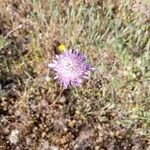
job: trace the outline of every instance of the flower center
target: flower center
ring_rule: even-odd
[[[60,68],[61,70],[62,75],[69,78],[73,78],[77,76],[78,74],[78,70],[76,65],[78,65],[76,63],[71,60],[64,60],[62,63],[62,68]]]

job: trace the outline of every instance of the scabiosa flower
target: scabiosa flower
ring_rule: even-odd
[[[82,81],[85,77],[86,79],[89,72],[92,68],[91,67],[86,61],[86,60],[85,56],[76,50],[66,50],[63,54],[59,55],[57,55],[55,60],[50,64],[47,65],[55,71],[55,75],[54,79],[57,79],[60,84],[66,89],[67,87],[71,85],[74,86],[81,86]]]

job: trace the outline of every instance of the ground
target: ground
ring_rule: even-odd
[[[150,150],[150,37],[150,0],[57,0],[0,0],[0,11],[0,150]],[[77,48],[84,54],[95,69],[91,74],[89,79],[85,80],[82,86],[78,88],[73,87],[65,90],[53,79],[54,75],[52,70],[49,70],[47,66],[55,57],[61,53],[58,48],[60,44],[64,44],[67,49]]]

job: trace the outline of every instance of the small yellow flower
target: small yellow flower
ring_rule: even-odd
[[[64,44],[60,44],[58,47],[58,49],[60,52],[64,52],[66,49],[66,48]]]

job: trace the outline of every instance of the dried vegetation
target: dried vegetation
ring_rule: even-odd
[[[150,149],[150,48],[150,5],[149,1],[131,0],[94,0],[30,0],[1,0],[0,3],[0,149],[5,150],[13,149],[48,150],[85,150],[89,149],[94,150],[146,150]],[[90,80],[87,80],[81,88],[62,91],[61,87],[54,81],[52,73],[48,71],[47,64],[59,53],[58,44],[63,43],[69,48],[79,48],[82,52],[86,54],[92,64],[96,69],[92,75]],[[49,81],[47,81],[47,74],[49,74]]]

